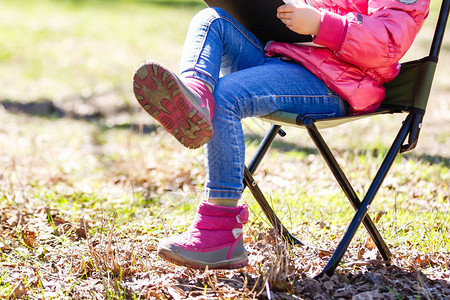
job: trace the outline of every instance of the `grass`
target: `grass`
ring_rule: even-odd
[[[15,100],[33,100],[42,97],[52,99],[72,93],[84,95],[90,95],[114,88],[123,89],[122,97],[129,101],[129,83],[134,66],[149,57],[159,57],[171,65],[178,62],[179,53],[190,18],[203,5],[199,2],[192,2],[191,6],[163,5],[157,1],[138,2],[132,1],[31,1],[23,0],[2,3],[2,14],[0,40],[0,72],[10,75],[3,79],[1,84],[2,98],[11,98]]]
[[[253,212],[245,235],[251,262],[248,268],[238,271],[197,271],[168,264],[157,258],[155,248],[160,238],[186,229],[202,196],[204,175],[202,151],[184,149],[142,112],[133,99],[130,80],[134,67],[147,58],[155,58],[176,69],[189,19],[204,5],[199,1],[20,1],[0,2],[0,103],[6,108],[0,110],[0,169],[0,298],[92,299],[195,298],[243,298],[268,297],[271,291],[275,295],[313,297],[311,290],[336,299],[343,289],[347,296],[378,290],[374,297],[443,297],[449,289],[450,218],[449,181],[448,97],[450,93],[449,73],[446,67],[450,49],[448,36],[444,43],[430,105],[417,150],[398,158],[371,208],[371,215],[393,252],[395,268],[376,268],[377,252],[364,230],[359,230],[334,278],[315,281],[309,278],[318,272],[329,257],[327,253],[299,247],[290,250],[272,239],[273,233],[247,190],[243,197]],[[328,249],[335,247],[353,212],[305,132],[286,127],[287,137],[278,139],[258,170],[256,177],[287,227],[303,241]],[[375,120],[364,120],[324,131],[324,137],[330,143],[359,195],[363,195],[397,129],[395,123],[383,116]],[[249,119],[245,124],[249,159],[256,149],[257,141],[268,125]],[[434,11],[406,60],[426,55]],[[363,265],[359,260],[375,261],[371,266]],[[440,1],[432,1],[433,8]]]

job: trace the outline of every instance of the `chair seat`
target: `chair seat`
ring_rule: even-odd
[[[392,81],[384,85],[386,92],[386,96],[380,108],[376,112],[359,115],[334,118],[320,119],[314,120],[315,125],[319,129],[329,128],[353,121],[381,114],[390,114],[416,110],[424,111],[428,99],[437,62],[436,58],[428,56],[421,59],[403,63],[399,75]],[[301,126],[302,115],[286,112],[278,111],[259,118],[276,125],[289,126]]]
[[[335,127],[342,124],[382,114],[390,114],[403,112],[398,109],[392,109],[382,108],[375,112],[366,114],[350,116],[331,118],[321,119],[317,119],[313,121],[318,129],[323,129]],[[287,126],[293,126],[297,127],[302,125],[301,119],[303,116],[298,114],[280,111],[275,112],[258,118],[276,125]]]

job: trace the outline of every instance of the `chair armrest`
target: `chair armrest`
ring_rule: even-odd
[[[418,141],[420,130],[422,126],[423,116],[425,116],[421,113],[414,113],[410,128],[409,130],[408,143],[401,146],[400,153],[404,153],[413,150],[416,146]]]

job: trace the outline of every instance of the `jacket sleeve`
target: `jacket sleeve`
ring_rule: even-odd
[[[368,14],[364,15],[356,13],[351,13],[342,16],[333,12],[324,11],[320,28],[318,33],[314,40],[315,43],[326,47],[333,51],[341,59],[360,67],[379,67],[388,66],[398,62],[410,47],[415,37],[419,31],[428,15],[430,0],[368,0]]]

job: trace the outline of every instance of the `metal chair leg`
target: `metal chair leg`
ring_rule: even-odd
[[[342,169],[338,163],[316,127],[313,120],[308,118],[303,118],[302,121],[304,126],[306,126],[308,132],[325,161],[340,185],[342,190],[349,200],[355,210],[359,209],[361,205],[361,202]],[[364,219],[363,223],[377,247],[384,260],[389,262],[392,255],[372,220],[368,215]]]
[[[284,131],[281,130],[281,126],[277,125],[272,125],[269,131],[264,138],[252,160],[244,170],[244,185],[249,188],[249,189],[256,200],[267,217],[272,226],[280,232],[290,244],[299,245],[303,245],[305,244],[296,238],[286,229],[273,210],[260,189],[253,177],[253,175],[260,163],[269,149],[274,140],[277,135],[285,135]]]
[[[244,180],[247,186],[256,200],[267,217],[273,228],[280,232],[289,244],[306,246],[305,244],[299,240],[294,236],[286,229],[273,210],[267,201],[247,167],[245,167],[244,174]]]
[[[365,220],[368,209],[397,155],[408,134],[409,128],[412,118],[412,113],[410,113],[404,122],[399,132],[380,167],[361,204],[347,229],[347,230],[334,252],[332,256],[322,272],[314,277],[318,278],[326,274],[330,276],[332,275],[343,256],[363,219]]]
[[[340,262],[356,232],[360,224],[363,223],[379,250],[383,258],[388,262],[392,255],[371,219],[367,214],[368,209],[392,164],[400,150],[408,134],[413,114],[409,114],[403,124],[370,187],[362,202],[360,201],[351,185],[314,124],[314,121],[308,118],[304,118],[300,121],[307,128],[308,132],[349,200],[356,211],[356,213],[342,239],[323,271],[316,276],[316,278],[320,277],[324,274],[331,276]],[[246,167],[244,171],[244,180],[245,184],[249,189],[268,218],[272,226],[280,231],[287,240],[293,244],[306,245],[294,237],[284,226],[268,203],[255,181],[252,174],[254,173],[273,142],[276,136],[280,132],[281,126],[277,125],[273,125],[263,140],[248,168]]]

